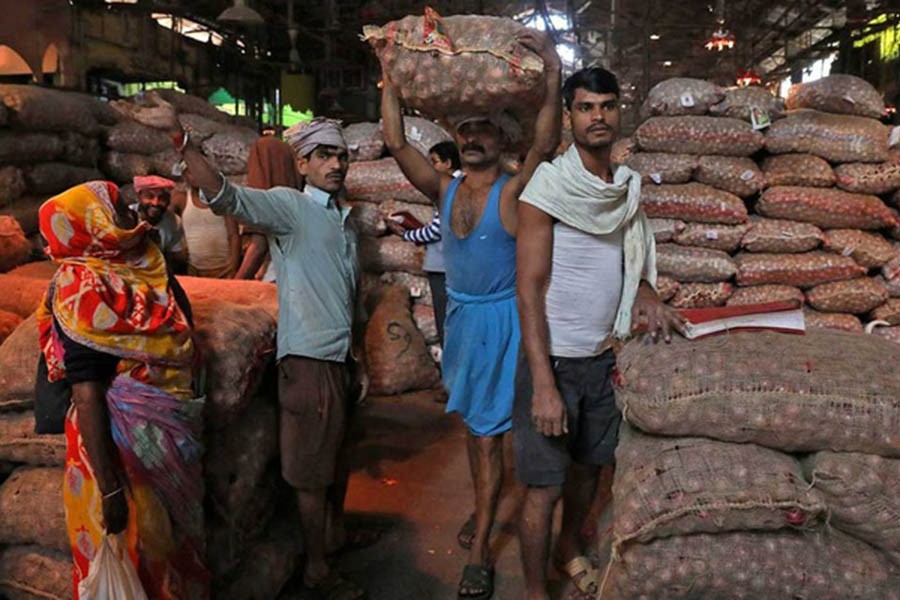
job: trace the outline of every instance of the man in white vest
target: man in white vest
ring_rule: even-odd
[[[563,86],[563,96],[575,143],[553,162],[540,165],[521,195],[518,209],[517,266],[518,302],[524,351],[519,356],[513,417],[513,434],[517,477],[527,486],[519,533],[528,600],[549,600],[546,587],[552,515],[558,499],[563,498],[563,525],[552,560],[584,594],[597,594],[601,572],[586,557],[578,534],[592,503],[601,469],[612,469],[621,415],[616,407],[611,381],[615,361],[611,342],[629,336],[634,323],[646,323],[651,337],[670,341],[672,330],[683,331],[683,320],[675,311],[661,303],[655,292],[656,274],[654,237],[639,203],[641,176],[625,166],[610,164],[610,150],[620,130],[619,86],[613,74],[601,68],[588,68],[573,74]]]

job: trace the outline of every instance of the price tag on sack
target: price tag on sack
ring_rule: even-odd
[[[408,137],[417,142],[421,141],[424,135],[424,133],[416,126],[412,126],[409,131]]]
[[[750,106],[749,108],[752,126],[755,131],[764,129],[770,126],[771,122],[771,118],[766,110],[758,106]]]
[[[681,106],[687,108],[691,108],[695,106],[695,100],[691,92],[684,92],[680,97],[680,102]]]
[[[741,174],[740,179],[744,181],[748,181],[752,180],[755,176],[755,172],[751,170],[747,169],[749,170],[746,170]]]
[[[893,147],[900,144],[900,126],[896,126],[898,127],[893,127],[890,133],[889,138],[889,146]]]
[[[661,173],[657,172],[649,174],[649,177],[655,184],[660,185],[662,184],[662,177]]]
[[[707,230],[706,233],[706,239],[709,240],[714,241],[719,239],[718,232],[714,230]]]
[[[849,103],[849,104],[854,105],[856,104],[856,100],[850,95],[849,94],[845,94],[842,98],[844,100]]]

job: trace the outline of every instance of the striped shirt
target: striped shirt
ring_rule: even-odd
[[[419,228],[405,231],[403,235],[404,240],[421,244],[428,244],[441,241],[440,218],[438,211],[434,211],[432,220],[429,224]]]

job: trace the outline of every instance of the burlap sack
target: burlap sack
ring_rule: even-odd
[[[682,117],[652,117],[639,126],[634,135],[640,150],[652,152],[667,152],[700,155],[749,156],[762,148],[764,141],[763,135],[759,131],[754,131],[749,123],[735,119],[700,116],[684,116]]]
[[[636,140],[630,136],[622,137],[613,142],[610,153],[610,161],[615,164],[625,164],[628,158],[638,150]]]
[[[438,333],[434,310],[432,306],[418,303],[413,306],[413,318],[416,326],[422,335],[427,345],[438,341]]]
[[[9,111],[9,123],[12,127],[29,131],[46,131],[57,132],[74,131],[90,136],[95,136],[100,130],[100,126],[90,106],[88,97],[59,90],[31,85],[0,85],[0,103],[4,104]]]
[[[381,238],[360,238],[359,243],[359,256],[362,269],[368,272],[378,273],[388,271],[404,271],[417,274],[423,273],[422,266],[424,258],[424,248],[403,240],[394,235]]]
[[[644,184],[671,184],[688,183],[698,163],[698,157],[688,154],[672,154],[660,152],[639,152],[631,155],[625,159],[625,165],[640,173]]]
[[[0,345],[8,336],[22,323],[23,319],[21,316],[11,312],[0,309]]]
[[[687,223],[684,228],[673,235],[673,241],[680,245],[708,248],[719,250],[731,253],[738,249],[745,234],[749,228],[749,224],[727,225],[722,225],[703,223]]]
[[[227,175],[235,175],[247,173],[247,160],[251,148],[259,137],[255,131],[243,128],[232,128],[227,131],[216,134],[203,142],[202,147],[204,153],[217,167],[220,171]]]
[[[900,298],[892,297],[873,310],[870,315],[871,320],[887,322],[890,325],[895,326],[900,325]],[[874,279],[880,282],[879,278]],[[889,295],[892,290],[888,290]]]
[[[415,203],[431,205],[431,201],[414,187],[406,178],[393,158],[385,158],[381,160],[351,163],[345,182],[345,187],[350,198],[372,202],[381,202],[394,199]]]
[[[616,469],[613,487],[614,509],[614,549],[630,542],[648,543],[653,539],[685,534],[809,527],[825,516],[826,507],[823,497],[804,480],[800,463],[791,456],[752,444],[732,444],[699,437],[680,438],[651,436],[640,432],[624,424],[620,431],[619,443],[616,450]]]
[[[814,109],[829,113],[852,115],[880,119],[885,112],[885,105],[881,95],[870,83],[856,76],[844,74],[835,74],[807,83],[795,84],[790,89],[784,105],[789,109]]]
[[[17,199],[11,206],[8,206],[2,210],[3,214],[13,217],[20,225],[23,231],[26,236],[31,236],[38,233],[38,221],[39,217],[38,212],[40,207],[48,198],[44,196],[26,196]]]
[[[362,236],[377,237],[385,234],[387,230],[382,213],[379,209],[379,205],[371,202],[355,201],[350,201],[349,205],[352,207],[348,220],[358,235]]]
[[[670,344],[645,345],[633,342],[626,344],[618,358],[617,401],[627,421],[647,432],[675,436],[699,435],[730,442],[749,442],[790,452],[827,450],[852,451],[900,457],[900,407],[896,402],[900,389],[900,378],[885,374],[885,366],[900,359],[900,346],[875,337],[810,327],[804,336],[765,331],[726,334],[688,341],[676,336]]]
[[[759,192],[764,186],[764,179],[762,173],[752,159],[741,157],[719,156],[700,156],[694,178],[700,182],[731,193],[743,198],[751,196]]]
[[[9,164],[26,166],[39,162],[48,162],[56,160],[62,156],[64,145],[62,140],[59,136],[45,133],[36,133],[0,130],[0,164]]]
[[[779,186],[770,188],[763,192],[756,206],[756,210],[763,216],[807,222],[823,228],[839,228],[878,229],[893,226],[897,220],[890,210],[877,196],[851,193],[833,189],[817,188],[808,188],[793,186]]]
[[[763,110],[772,121],[785,117],[783,102],[772,94],[765,88],[757,86],[744,87],[727,90],[723,101],[710,107],[709,113],[714,116],[727,117],[752,122],[751,109]]]
[[[11,546],[0,551],[0,594],[9,600],[70,600],[72,596],[72,572],[73,568],[70,551],[61,552],[35,546]]]
[[[22,229],[18,222],[11,216],[0,216],[0,272],[6,272],[24,263],[30,256],[32,252],[32,248],[30,243],[26,238]]]
[[[772,156],[767,156],[761,164],[766,187],[782,186],[829,187],[834,186],[836,178],[834,171],[826,160],[810,154],[783,154]]]
[[[0,346],[0,413],[33,407],[36,371],[40,351],[38,339],[38,331],[36,318],[32,316],[21,323]]]
[[[106,145],[111,149],[119,152],[149,155],[168,149],[172,146],[172,141],[164,131],[146,126],[132,120],[126,120],[117,124],[106,132]]]
[[[785,118],[775,122],[768,128],[765,139],[765,146],[767,151],[774,154],[797,153],[806,153],[819,156],[831,162],[882,162],[888,159],[888,130],[877,120],[855,116],[827,114],[809,110],[803,110],[791,113]]]
[[[21,170],[12,166],[0,167],[0,207],[3,207],[17,200],[25,193],[26,189],[25,181]]]
[[[377,306],[372,314],[366,331],[365,342],[369,374],[371,381],[370,393],[377,395],[394,395],[409,391],[431,388],[439,381],[439,374],[430,356],[424,339],[412,319],[408,290],[402,286],[392,286],[385,289]]]
[[[410,117],[404,117],[404,129],[407,142],[427,157],[432,147],[440,142],[449,141],[453,141],[452,136],[443,128],[439,125],[429,120],[418,117]]]
[[[866,313],[884,303],[890,297],[886,287],[874,278],[863,277],[855,279],[826,283],[814,287],[806,292],[807,303],[817,310],[824,312],[832,312],[858,314]]]
[[[823,231],[814,225],[797,221],[753,217],[750,221],[750,227],[742,239],[741,244],[744,249],[751,252],[776,253],[801,253],[816,249],[824,239]]]
[[[675,77],[662,81],[651,88],[640,110],[642,120],[654,116],[704,115],[709,111],[711,106],[721,102],[725,97],[725,90],[711,82],[700,79]]]
[[[873,328],[872,334],[894,343],[900,344],[900,326],[894,326],[890,327],[886,326],[878,326]],[[860,330],[862,330],[862,326],[860,326]]]
[[[101,160],[101,169],[106,174],[108,179],[120,184],[130,184],[135,176],[144,176],[150,174],[153,170],[153,166],[151,157],[138,154],[129,154],[112,151],[105,154]]]
[[[0,460],[37,466],[63,466],[65,462],[65,456],[66,444],[64,435],[39,435],[34,432],[34,415],[32,411],[0,413]]]
[[[695,282],[714,283],[730,279],[736,273],[736,265],[729,255],[722,251],[669,244],[660,244],[657,248],[657,267],[659,274],[665,275],[682,282]]]
[[[668,218],[694,222],[729,224],[745,223],[748,219],[746,206],[739,197],[703,184],[693,182],[680,185],[653,185],[643,186],[641,192],[641,204],[647,216],[651,218]]]
[[[681,285],[679,282],[669,277],[662,275],[658,275],[656,290],[660,301],[667,302],[674,297]]]
[[[820,312],[808,307],[804,307],[804,318],[807,329],[814,328],[829,329],[853,333],[863,333],[864,329],[862,323],[858,317],[852,314],[838,313],[828,313]]]
[[[404,286],[409,290],[409,294],[416,304],[424,304],[429,306],[433,306],[433,300],[431,288],[427,278],[423,276],[401,271],[393,271],[384,273],[379,276],[379,285],[383,286],[392,285],[400,285]]]
[[[233,126],[224,121],[214,120],[198,114],[188,113],[179,113],[178,118],[182,126],[189,129],[191,138],[196,142],[201,142],[206,140],[218,133],[223,133],[229,131]],[[171,147],[171,140],[169,144]]]
[[[658,243],[674,242],[674,237],[681,231],[685,229],[686,225],[684,222],[677,219],[663,218],[650,218],[649,222],[654,234],[655,241]]]
[[[736,284],[743,286],[767,284],[780,284],[803,288],[808,288],[831,282],[857,278],[865,275],[866,270],[855,262],[852,258],[819,251],[800,254],[740,254],[735,257],[737,267]]]
[[[224,429],[211,432],[207,440],[207,451],[204,457],[204,470],[207,498],[214,511],[222,517],[240,521],[256,490],[262,482],[267,468],[278,454],[278,436],[277,411],[274,402],[264,397],[256,397],[240,418]]]
[[[802,290],[796,287],[786,285],[772,284],[767,285],[758,285],[747,287],[738,287],[728,299],[726,305],[731,306],[738,305],[759,304],[788,301],[802,303],[805,301],[805,296]]]
[[[39,467],[23,467],[15,471],[0,487],[0,544],[35,544],[66,552],[70,548],[65,523],[65,513],[63,503],[63,486],[64,472],[63,468]]]
[[[25,169],[25,178],[29,192],[33,195],[41,195],[50,196],[63,192],[70,188],[85,182],[104,179],[103,174],[95,168],[75,166],[63,163],[41,163]]]
[[[97,138],[87,137],[74,132],[66,132],[61,135],[63,146],[63,151],[61,157],[65,162],[74,165],[85,167],[97,167],[101,154],[100,142]]]
[[[343,135],[348,147],[350,162],[378,160],[386,150],[381,130],[380,123],[355,123],[343,128]]]
[[[898,256],[898,252],[890,242],[880,235],[853,229],[834,229],[825,232],[823,246],[827,250],[851,257],[858,263],[867,268],[880,268]]]
[[[388,76],[404,105],[432,118],[473,113],[486,113],[508,110],[520,116],[522,121],[530,121],[545,92],[543,66],[541,59],[516,42],[516,36],[525,31],[525,27],[512,19],[479,15],[461,15],[442,18],[428,8],[424,17],[409,16],[381,27],[364,26],[363,38],[372,45],[381,63],[384,73]]]
[[[207,398],[205,408],[207,426],[213,429],[222,429],[241,415],[254,398],[253,394],[261,380],[267,364],[274,360],[276,320],[262,307],[242,306],[221,300],[210,300],[196,301],[192,299],[195,327],[195,338],[206,363]]]
[[[835,527],[873,546],[882,549],[893,562],[900,566],[900,497],[897,493],[900,482],[900,460],[858,453],[817,452],[803,461],[807,477],[824,498],[830,513],[830,523]]]
[[[681,309],[704,308],[724,305],[734,290],[734,285],[725,282],[717,283],[682,283],[669,303],[674,307]]]
[[[882,163],[849,163],[836,166],[834,170],[838,187],[850,192],[873,194],[879,195],[893,192],[900,188],[900,163],[894,162],[886,162]]]
[[[169,89],[156,89],[151,91],[155,91],[165,100],[173,105],[179,114],[196,114],[211,120],[225,124],[231,123],[231,116],[219,110],[214,107],[202,98]]]
[[[782,531],[778,532],[744,532],[679,536],[631,546],[613,566],[610,585],[601,596],[604,600],[712,600],[811,599],[822,600],[897,600],[900,596],[900,582],[890,562],[870,546],[836,531],[797,532]]]

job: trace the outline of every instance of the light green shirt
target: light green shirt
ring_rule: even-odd
[[[279,308],[277,340],[277,358],[292,355],[341,362],[346,361],[351,345],[351,334],[359,274],[356,233],[346,223],[349,209],[340,207],[328,193],[309,185],[303,192],[287,187],[258,190],[233,185],[223,179],[223,189],[208,204],[217,215],[231,214],[240,221],[266,233],[277,281]]]

